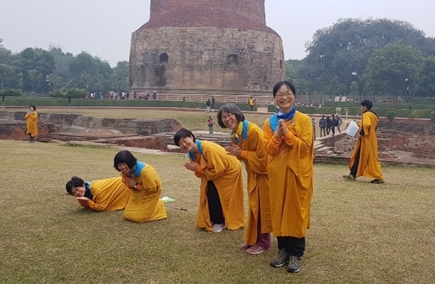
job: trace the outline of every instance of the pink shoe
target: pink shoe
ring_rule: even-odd
[[[262,252],[266,251],[270,249],[270,246],[269,248],[265,248],[261,246],[257,245],[255,245],[251,247],[246,250],[247,253],[254,255],[264,253]]]
[[[246,250],[250,248],[251,246],[249,244],[243,243],[240,245],[239,244],[239,248],[243,250]]]

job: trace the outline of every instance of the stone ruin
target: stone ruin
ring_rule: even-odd
[[[151,0],[151,11],[149,21],[132,34],[130,57],[130,91],[155,91],[162,93],[183,93],[220,94],[268,95],[276,82],[283,80],[285,72],[284,52],[280,36],[265,24],[265,0],[182,0]]]

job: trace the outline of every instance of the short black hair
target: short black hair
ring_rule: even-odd
[[[222,113],[224,112],[234,114],[236,118],[238,123],[245,120],[245,119],[244,115],[237,105],[230,103],[223,105],[220,109],[217,114],[218,122],[219,126],[223,128],[227,128],[224,124],[222,118]]]
[[[174,142],[176,146],[179,146],[179,143],[181,139],[189,137],[193,137],[193,141],[195,142],[195,140],[196,140],[194,135],[191,131],[184,128],[182,128],[176,132],[174,136]]]
[[[132,169],[134,168],[137,162],[137,159],[133,156],[131,152],[126,150],[124,150],[117,153],[114,158],[114,167],[119,171],[118,165],[122,163],[126,163],[129,168]]]
[[[34,111],[35,109],[36,111],[36,106],[32,105],[30,105],[29,108],[32,107]]]
[[[296,95],[296,91],[294,85],[288,81],[281,81],[276,84],[273,89],[273,97],[275,98],[276,95],[279,89],[284,85],[285,85],[291,90],[295,97]]]
[[[66,191],[70,194],[72,194],[72,188],[75,187],[79,187],[84,186],[85,182],[81,178],[74,176],[73,176],[70,181],[69,180],[66,184]]]
[[[364,100],[361,102],[361,106],[366,107],[367,107],[367,109],[371,110],[372,108],[372,102],[369,100]]]

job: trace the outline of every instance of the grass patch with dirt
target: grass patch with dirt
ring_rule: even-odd
[[[99,147],[66,147],[53,143],[33,143],[0,140],[1,155],[0,174],[0,214],[0,275],[1,283],[335,283],[432,283],[435,276],[433,265],[435,257],[435,178],[434,169],[397,167],[383,167],[386,183],[381,185],[370,184],[368,178],[352,182],[340,178],[348,170],[342,165],[315,165],[315,189],[312,207],[312,224],[307,236],[307,248],[300,274],[291,275],[283,268],[271,268],[268,263],[277,254],[276,241],[272,241],[272,250],[257,256],[249,255],[237,248],[243,237],[243,230],[222,232],[217,234],[203,232],[194,228],[198,199],[199,180],[184,168],[185,157],[179,154],[165,155],[134,154],[138,159],[155,166],[163,182],[163,194],[175,199],[170,205],[186,208],[187,212],[168,207],[168,220],[139,224],[123,221],[122,211],[98,213],[82,209],[72,197],[65,196],[65,183],[73,174],[88,180],[118,175],[113,166],[113,157],[119,149]]]

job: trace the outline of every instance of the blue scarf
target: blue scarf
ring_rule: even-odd
[[[85,185],[85,194],[84,196],[91,200],[93,199],[93,197],[92,193],[90,189],[91,185],[91,182],[86,182]]]
[[[145,163],[141,162],[137,162],[134,170],[134,176],[136,177],[140,177],[140,174],[142,170],[145,166]]]
[[[200,140],[196,139],[196,142],[195,142],[198,148],[198,153],[202,155],[203,154],[201,142]],[[190,159],[190,160],[195,161],[196,159],[196,157],[192,151],[190,151],[189,150],[188,155]]]
[[[278,123],[279,119],[283,119],[286,121],[293,119],[296,111],[296,109],[294,105],[291,110],[287,113],[286,114],[282,113],[278,110],[276,112],[273,116],[270,117],[269,121],[272,131],[276,131],[278,127]]]
[[[248,127],[249,121],[245,120],[244,121],[240,123],[242,123],[242,134],[241,132],[242,138],[243,140],[247,139],[248,135]],[[238,134],[233,131],[232,131],[230,136],[234,143],[238,145],[240,141],[239,140],[237,136]]]

